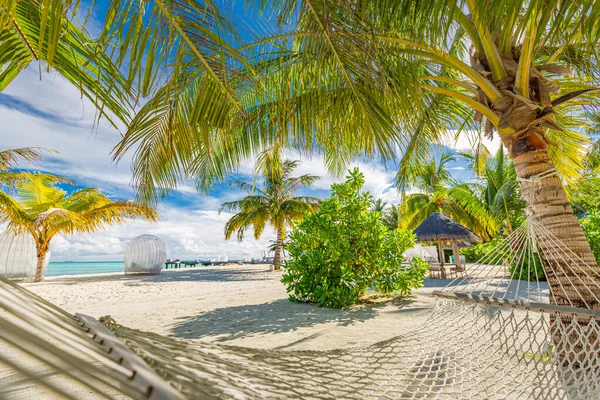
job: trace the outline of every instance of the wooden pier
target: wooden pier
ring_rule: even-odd
[[[197,260],[168,260],[165,264],[165,269],[172,269],[183,268],[196,267],[197,265],[206,266],[215,266],[227,264],[251,264],[251,262],[245,262],[240,260],[224,261]]]
[[[199,264],[203,264],[204,266],[203,262],[199,261],[195,261],[175,260],[168,260],[165,264],[165,269],[186,268],[190,267],[194,267]]]

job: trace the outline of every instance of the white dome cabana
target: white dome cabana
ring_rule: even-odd
[[[129,242],[125,251],[124,264],[125,274],[159,274],[165,263],[167,258],[167,251],[165,243],[159,238],[153,235],[145,234],[135,238]]]
[[[0,276],[13,280],[33,280],[35,276],[37,264],[37,251],[34,238],[28,233],[16,233],[10,230],[6,230],[0,237]],[[50,253],[48,252],[43,265],[44,272],[50,260]]]

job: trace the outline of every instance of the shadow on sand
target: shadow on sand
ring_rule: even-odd
[[[321,307],[314,304],[292,302],[286,299],[280,299],[269,303],[220,308],[193,316],[181,317],[182,321],[173,328],[171,336],[190,339],[219,336],[218,341],[230,340],[258,333],[262,334],[287,332],[306,327],[332,322],[339,326],[346,326],[365,321],[376,316],[378,312],[377,309],[391,303],[379,303],[375,305],[362,306],[351,309],[343,310]],[[409,299],[394,300],[393,304],[401,308],[405,307],[415,300]]]

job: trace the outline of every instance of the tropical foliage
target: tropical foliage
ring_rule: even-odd
[[[400,210],[400,205],[393,205],[388,208],[384,210],[382,217],[382,221],[385,226],[389,229],[398,229],[400,225],[400,217],[401,219]]]
[[[507,158],[503,148],[499,148],[495,156],[488,158],[485,163],[477,169],[479,180],[475,185],[475,190],[481,194],[481,198],[489,212],[493,216],[496,221],[496,227],[504,229],[508,234],[523,222],[524,218],[525,203],[522,199],[519,185],[513,163]]]
[[[477,244],[472,247],[461,249],[460,253],[464,255],[467,263],[474,263],[491,264],[489,263],[501,264],[506,260],[512,260],[507,266],[507,273],[514,279],[537,281],[546,280],[545,272],[540,258],[529,253],[531,249],[528,247],[519,251],[510,249],[504,242],[505,236],[497,235],[488,242]]]
[[[99,114],[115,125],[116,119],[128,123],[131,117],[133,100],[135,96],[132,82],[125,79],[119,69],[119,65],[112,60],[107,47],[95,43],[84,27],[94,9],[86,10],[80,1],[14,0],[5,0],[0,5],[0,92],[4,90],[22,70],[32,64],[41,71],[53,69],[77,87],[85,97],[95,105]]]
[[[380,213],[371,211],[372,198],[368,192],[359,192],[364,184],[364,177],[358,169],[351,170],[344,183],[332,185],[332,197],[324,200],[316,213],[308,215],[297,224],[295,231],[290,234],[290,242],[287,247],[292,260],[286,263],[286,269],[281,281],[286,285],[291,301],[314,302],[321,306],[344,308],[354,303],[370,288],[385,294],[396,292],[405,295],[421,285],[428,267],[426,263],[419,259],[414,259],[410,264],[403,264],[403,252],[414,246],[415,240],[414,234],[408,231],[388,230],[382,222]]]
[[[415,192],[405,195],[402,204],[401,228],[408,229],[414,229],[434,212],[441,212],[457,222],[467,227],[481,237],[486,238],[497,231],[497,222],[484,202],[480,200],[477,194],[469,184],[463,183],[452,178],[448,165],[456,160],[456,156],[444,151],[437,155],[432,155],[426,162],[412,165],[400,179]]]
[[[490,240],[482,243],[476,244],[471,247],[460,249],[460,253],[465,256],[466,263],[474,263],[479,262],[488,258],[501,242],[503,236],[497,235]]]
[[[583,228],[587,238],[593,251],[597,261],[600,263],[600,210],[593,210],[587,215],[581,219],[581,224]]]
[[[588,113],[590,119],[593,123],[588,130],[589,136],[596,139],[589,148],[583,160],[583,168],[579,178],[573,182],[567,187],[576,213],[583,213],[596,210],[600,210],[600,113]]]
[[[397,229],[399,226],[400,219],[399,210],[399,206],[395,205],[392,205],[388,207],[388,203],[380,198],[378,198],[373,200],[371,207],[371,211],[380,213],[383,224],[389,229]]]
[[[36,241],[38,263],[35,278],[36,282],[43,279],[43,270],[44,260],[48,252],[51,241],[56,234],[64,234],[68,235],[79,232],[95,232],[107,225],[119,224],[130,218],[143,218],[154,222],[158,217],[157,212],[148,206],[132,201],[113,201],[94,188],[81,189],[68,193],[56,185],[57,180],[45,174],[25,173],[16,187],[16,197],[0,191],[0,223],[8,223],[7,228],[19,232],[26,232],[31,234]]]
[[[526,179],[544,174],[543,189],[554,196],[534,196],[533,181],[523,181],[523,194],[536,219],[543,220],[564,206],[555,219],[563,222],[547,228],[588,262],[595,262],[561,184],[578,176],[588,136],[581,129],[588,121],[581,107],[597,107],[600,77],[597,73],[600,11],[596,0],[567,1],[561,0],[435,0],[431,1],[397,0],[370,1],[320,0],[247,1],[250,6],[275,15],[280,27],[274,32],[243,35],[219,8],[220,2],[110,1],[105,26],[94,48],[110,49],[127,75],[123,87],[134,84],[141,96],[150,97],[130,124],[114,155],[118,158],[132,150],[135,185],[142,199],[156,200],[190,175],[202,188],[223,176],[258,148],[276,142],[308,152],[323,151],[329,168],[339,170],[352,155],[377,154],[389,160],[401,149],[400,177],[406,176],[411,164],[427,161],[431,142],[441,142],[448,132],[476,137],[498,135],[514,162],[517,175]],[[11,74],[23,66],[23,36],[12,39],[18,29],[12,16],[19,5],[34,5],[30,13],[21,13],[20,25],[31,24],[33,43],[42,43],[42,49],[54,50],[64,37],[60,29],[44,29],[52,21],[58,21],[64,9],[43,7],[41,2],[12,0],[2,10],[3,35],[11,31],[12,47],[3,37],[3,74]],[[98,99],[111,97],[100,83]],[[95,66],[100,58],[86,57]],[[75,49],[88,41],[74,41]],[[86,46],[75,54],[85,54]]]
[[[254,236],[257,240],[262,234],[266,226],[270,225],[275,231],[277,236],[274,251],[274,269],[280,269],[281,261],[281,252],[288,228],[293,227],[293,222],[303,217],[308,213],[316,210],[320,202],[318,198],[307,196],[296,196],[295,194],[300,188],[312,185],[319,177],[311,175],[291,176],[299,161],[286,160],[282,161],[278,150],[264,152],[257,165],[263,179],[262,186],[240,181],[232,181],[230,185],[248,193],[243,199],[222,204],[220,212],[230,212],[237,213],[226,223],[224,231],[227,240],[236,232],[238,240],[242,242],[246,230],[251,227],[254,229]]]

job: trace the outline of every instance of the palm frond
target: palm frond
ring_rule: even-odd
[[[0,90],[4,89],[22,70],[33,62],[38,62],[41,70],[44,65],[46,70],[54,69],[79,89],[82,95],[86,97],[95,105],[98,112],[98,118],[103,117],[116,126],[116,119],[126,123],[130,120],[132,112],[131,99],[135,97],[119,68],[101,46],[96,45],[77,18],[79,10],[79,2],[53,2],[38,0],[9,0],[8,6],[0,11],[0,19],[3,23],[0,38]]]
[[[42,159],[47,154],[54,154],[58,153],[54,150],[36,147],[27,147],[25,148],[8,149],[0,151],[0,171],[5,171],[18,165],[21,160],[28,161],[37,161]]]

